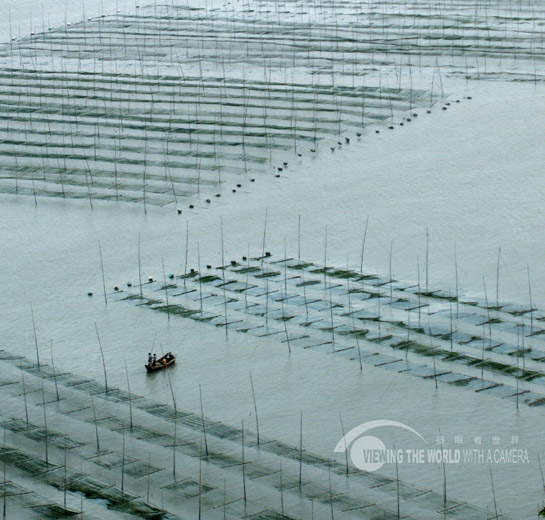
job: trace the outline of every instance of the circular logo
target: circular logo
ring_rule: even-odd
[[[350,449],[350,456],[353,463],[357,468],[363,471],[373,472],[381,468],[385,462],[386,454],[386,448],[384,443],[379,438],[372,436],[363,436],[354,441]]]

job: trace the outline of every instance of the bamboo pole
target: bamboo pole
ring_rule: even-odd
[[[30,304],[31,309],[31,313],[33,328],[34,337],[37,363],[38,368],[40,367],[40,363],[39,352],[37,336],[35,322],[33,308],[32,301]]]
[[[54,361],[53,350],[53,344],[52,340],[50,340],[51,354],[52,367],[54,383],[55,384],[56,396],[56,400],[58,401],[60,400],[56,374]]]
[[[256,422],[257,444],[259,447],[260,441],[259,422],[258,415],[258,411],[256,402],[256,398],[253,381],[251,370],[249,373],[253,400]]]
[[[201,412],[201,417],[203,433],[204,437],[205,449],[206,456],[208,456],[208,446],[206,432],[206,428],[204,414],[203,406],[202,391],[200,383],[199,385],[200,404]]]
[[[105,303],[106,304],[108,303],[107,298],[105,281],[104,270],[103,260],[101,247],[100,240],[99,242],[99,252],[101,268],[102,278],[103,287]]]
[[[101,356],[102,360],[104,374],[105,384],[105,390],[107,394],[108,392],[108,385],[107,378],[106,365],[105,361],[104,354],[101,342],[97,325],[96,321],[95,323],[95,329],[99,346]]]

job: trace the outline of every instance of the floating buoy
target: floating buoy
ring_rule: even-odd
[[[279,167],[278,168],[277,167],[278,171],[283,171],[283,168]]]
[[[470,100],[472,99],[472,96],[468,96],[467,99]]]
[[[400,126],[404,126],[404,123],[402,122],[401,121]]]
[[[417,113],[413,113],[413,117],[416,117],[414,118],[418,117],[418,114]]]
[[[249,179],[251,180],[251,182],[255,182],[255,178]]]
[[[168,278],[171,279],[175,278],[174,277],[174,274],[170,273],[172,274],[169,274]]]
[[[298,157],[302,157],[302,154],[301,153],[297,153]]]
[[[428,109],[427,112],[427,114],[431,114],[431,110]]]
[[[210,202],[210,199],[206,199],[206,203],[210,204],[211,200]]]
[[[379,134],[380,132],[380,130],[375,130],[376,134]]]
[[[194,209],[194,205],[192,204],[190,204],[189,207],[190,209]]]
[[[230,260],[232,261],[230,262],[232,266],[236,266],[237,264],[238,263],[234,260]]]
[[[178,214],[182,214],[182,210],[180,209],[178,209],[177,212]]]
[[[283,166],[286,167],[288,166],[288,162],[283,162]]]
[[[331,151],[334,152],[335,151],[335,147],[331,146],[333,147],[330,147]]]
[[[232,189],[232,192],[235,193],[236,193],[236,189]]]
[[[411,118],[407,118],[406,120],[407,122],[411,122],[413,120]]]
[[[446,105],[449,106],[452,104],[449,102],[447,102]]]
[[[345,141],[348,145],[350,143],[350,139],[347,137],[345,137]]]
[[[154,282],[153,281],[153,277],[149,276],[151,277],[148,277],[149,284],[150,283]]]
[[[131,282],[127,282],[127,287],[132,287],[132,283]]]
[[[275,177],[278,178],[280,177],[280,174],[276,174]]]
[[[443,105],[442,110],[447,110],[447,108],[448,107],[444,106]]]
[[[117,286],[115,286],[114,289],[114,291],[119,291],[119,287]]]
[[[271,252],[267,251],[265,254],[266,257],[270,257],[271,256]]]
[[[316,151],[316,149],[312,148],[309,150],[313,153],[317,152]]]
[[[195,271],[194,268],[191,268],[190,271],[192,274],[196,272]]]
[[[361,137],[362,134],[359,132],[357,133],[357,137]]]
[[[388,127],[389,129],[393,130],[394,129],[394,125],[393,127],[392,125]]]
[[[221,194],[217,194],[215,195],[217,198],[221,197]]]
[[[244,256],[242,257],[243,261],[246,261],[248,259],[246,258],[248,257]]]
[[[338,141],[338,145],[341,146],[342,146],[342,142]]]
[[[237,187],[240,188],[243,186],[241,184],[237,184]]]
[[[210,269],[213,267],[209,264],[208,263],[206,267],[208,268],[206,269]]]
[[[91,296],[92,298],[93,294],[92,292],[88,292],[87,294],[90,298]]]

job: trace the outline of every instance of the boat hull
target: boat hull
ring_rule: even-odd
[[[153,372],[161,370],[175,364],[176,360],[176,359],[175,355],[171,360],[164,363],[162,362],[164,357],[158,359],[155,365],[147,364],[145,366],[147,372]]]

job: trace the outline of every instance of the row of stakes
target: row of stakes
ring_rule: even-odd
[[[156,280],[152,276],[148,276],[148,283],[152,283]],[[119,292],[121,289],[117,284],[114,288],[114,292]],[[172,280],[176,276],[172,273],[168,275],[168,279]],[[267,257],[271,257],[272,253],[266,250],[265,255]],[[236,266],[237,264],[237,260],[231,260],[231,265]],[[195,274],[196,272],[194,268],[190,268],[190,274]],[[206,267],[208,270],[212,269],[212,265],[207,263]],[[90,291],[87,293],[90,298],[94,295],[92,291]],[[131,282],[127,282],[127,287],[131,288],[133,284]],[[243,256],[241,261],[247,261],[247,256]]]
[[[405,122],[409,123],[414,118],[418,118],[418,113],[414,112],[410,117],[404,117],[398,126],[404,126]],[[278,167],[275,167],[276,172],[281,172],[288,167],[288,162],[283,162],[282,166]],[[336,142],[339,148],[344,144],[350,144],[350,137],[344,137],[344,143],[341,141]],[[451,104],[451,102],[446,102],[442,107],[442,111],[446,111]],[[388,126],[388,129],[392,130],[396,127],[393,124]],[[361,138],[362,134],[360,131],[356,133],[357,138]],[[310,152],[314,153],[317,151],[316,148],[310,148]],[[184,212],[178,208],[176,212],[180,215]],[[279,178],[281,177],[280,173],[275,173],[275,178]],[[194,204],[189,204],[189,209],[193,209],[195,208]],[[467,96],[463,99],[471,100],[473,96]],[[207,198],[206,203],[211,205],[211,199]],[[336,148],[334,145],[329,148],[334,152]],[[238,183],[235,188],[241,188],[242,184]],[[217,193],[215,197],[220,199],[221,194]],[[376,128],[375,133],[379,135],[380,130]],[[302,157],[301,153],[297,151],[297,157]],[[428,109],[426,114],[431,114],[432,110]],[[233,188],[231,192],[236,193],[237,189]],[[255,178],[251,178],[250,181],[255,183]],[[460,99],[456,99],[455,103],[460,103]]]

